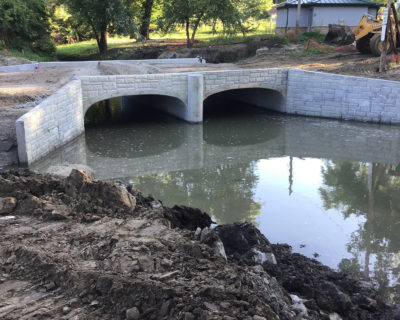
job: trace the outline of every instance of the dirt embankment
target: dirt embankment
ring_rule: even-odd
[[[136,191],[119,184],[91,180],[83,171],[74,170],[68,178],[62,179],[23,172],[0,173],[0,309],[0,319],[246,319],[251,320],[274,319],[399,319],[398,309],[383,302],[371,283],[352,279],[344,274],[335,272],[313,260],[291,253],[289,246],[272,244],[251,224],[233,224],[210,229],[211,218],[197,209],[182,207],[167,208],[151,197],[146,198]]]

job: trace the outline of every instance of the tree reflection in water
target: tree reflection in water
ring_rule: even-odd
[[[321,169],[325,185],[319,189],[326,210],[333,209],[341,211],[345,219],[351,215],[365,216],[365,223],[359,225],[359,229],[353,233],[347,249],[355,257],[351,259],[343,259],[338,266],[340,270],[345,271],[357,276],[367,275],[377,280],[384,295],[390,300],[400,299],[400,187],[399,166],[395,166],[382,164],[354,163],[338,161],[326,161],[326,167]]]
[[[186,205],[199,208],[213,216],[217,223],[231,223],[239,221],[248,221],[256,224],[256,217],[261,214],[261,204],[257,202],[253,201],[254,190],[258,181],[254,168],[255,162],[241,164],[223,165],[210,169],[179,171],[181,172],[172,172],[162,175],[152,175],[134,178],[134,186],[140,190],[154,190],[157,194],[157,198],[162,199],[173,199],[173,203],[166,205],[172,205],[176,203],[185,203]]]

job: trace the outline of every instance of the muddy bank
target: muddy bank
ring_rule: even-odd
[[[167,208],[161,202],[149,197],[143,197],[139,192],[121,184],[96,181],[83,172],[75,170],[67,179],[61,179],[24,172],[0,173],[0,319],[255,319],[400,319],[396,307],[385,304],[369,281],[357,281],[344,274],[335,272],[313,260],[291,253],[289,246],[272,244],[251,224],[235,224],[209,229],[212,222],[209,216],[197,209],[178,206]]]

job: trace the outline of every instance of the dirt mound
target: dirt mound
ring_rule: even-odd
[[[139,192],[118,184],[93,180],[82,171],[74,170],[68,178],[62,179],[23,172],[0,173],[0,319],[7,319],[246,319],[251,320],[274,319],[332,319],[334,312],[340,313],[344,320],[348,310],[334,301],[310,298],[306,301],[291,293],[304,294],[296,287],[286,290],[269,272],[275,273],[284,287],[290,279],[300,279],[313,288],[332,292],[327,283],[333,283],[344,293],[346,285],[359,295],[359,303],[351,297],[353,319],[385,319],[384,314],[395,320],[393,310],[377,300],[373,288],[364,291],[356,289],[361,285],[354,280],[348,281],[340,275],[304,257],[300,260],[282,247],[271,246],[266,238],[250,224],[238,224],[218,227],[216,232],[212,229],[199,227],[210,223],[211,219],[198,210],[184,207],[167,208],[154,198],[142,196]],[[273,270],[267,272],[265,261],[247,264],[245,259],[236,260],[255,250],[266,253],[274,252],[277,257]],[[214,245],[222,240],[228,254],[228,262]],[[323,279],[316,275],[319,271],[330,276],[320,284],[308,279]],[[364,309],[372,313],[366,318]],[[177,227],[171,230],[171,224]]]
[[[328,53],[332,51],[332,49],[327,45],[320,43],[317,42],[311,39],[310,39],[308,40],[307,40],[304,46],[304,50],[317,50],[321,52]]]
[[[100,75],[113,75],[134,74],[145,74],[162,73],[161,69],[144,63],[133,64],[116,62],[111,63],[106,61],[104,62],[99,62],[97,66],[100,72]]]
[[[5,55],[1,53],[0,54],[0,66],[6,66],[24,64],[29,64],[33,62],[29,60],[24,58],[20,58],[12,56]]]

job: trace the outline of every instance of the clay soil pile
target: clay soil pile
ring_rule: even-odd
[[[73,170],[70,176],[65,179],[33,174],[27,171],[0,173],[0,319],[248,319],[399,319],[396,306],[385,305],[370,282],[353,280],[344,274],[335,272],[313,260],[292,253],[287,245],[273,245],[252,225],[245,223],[209,228],[212,222],[209,216],[197,209],[182,207],[167,208],[159,201],[117,183],[102,182],[92,179],[83,171]]]

